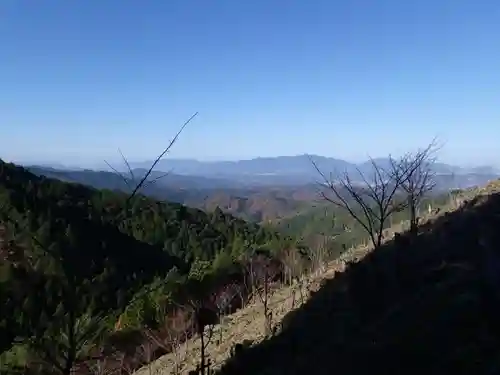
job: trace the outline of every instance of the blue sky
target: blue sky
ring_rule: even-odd
[[[132,160],[152,159],[193,112],[200,111],[172,151],[171,157],[210,159],[229,159],[310,153],[333,156],[355,161],[409,150],[424,145],[437,135],[445,145],[441,153],[442,160],[462,164],[500,164],[500,2],[477,0],[371,0],[334,1],[330,0],[243,0],[0,0],[0,157],[10,160],[88,165],[118,158],[118,147]]]

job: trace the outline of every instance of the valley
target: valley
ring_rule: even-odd
[[[68,367],[80,375],[96,375],[95,368],[105,365],[106,371],[134,371],[144,365],[153,366],[155,359],[185,347],[192,340],[200,337],[199,309],[224,309],[224,315],[212,317],[207,324],[220,333],[216,345],[210,337],[208,351],[221,351],[217,358],[227,360],[229,351],[241,339],[264,342],[286,314],[304,304],[312,286],[344,269],[339,261],[353,254],[365,254],[371,247],[365,220],[376,220],[363,214],[362,205],[353,214],[321,197],[331,188],[325,185],[313,184],[270,186],[216,186],[224,181],[196,176],[168,175],[161,179],[163,172],[152,172],[137,196],[132,195],[133,185],[141,176],[141,171],[134,171],[134,181],[114,172],[83,170],[61,170],[45,167],[22,168],[13,164],[1,163],[0,183],[2,202],[2,262],[0,292],[7,303],[2,313],[2,368],[13,373],[40,374],[46,368],[56,368],[64,374]],[[293,296],[290,308],[272,312],[275,318],[260,317],[258,329],[248,336],[235,336],[218,349],[224,334],[232,335],[235,330],[218,319],[233,319],[239,328],[238,317],[263,302],[262,287],[270,288],[265,297],[274,306],[275,296]],[[429,217],[436,209],[454,207],[467,190],[447,191],[442,185],[418,201],[418,216]],[[382,224],[380,235],[391,239],[395,233],[410,229],[408,208],[392,212]],[[339,191],[348,204],[357,205],[354,193],[346,187]],[[191,357],[178,364],[180,373],[190,370],[198,359]],[[55,297],[43,302],[35,294],[41,289]],[[75,334],[71,345],[60,333]],[[300,280],[299,291],[293,286]],[[83,327],[83,319],[91,319]]]
[[[95,1],[4,1],[0,5],[0,375],[500,375],[500,137],[499,2],[491,1],[233,1],[117,0]]]
[[[314,169],[311,160],[319,160],[318,167],[341,174],[345,172],[355,179],[363,175],[373,175],[373,167],[368,161],[357,165],[340,159],[304,155],[292,157],[262,158],[233,162],[201,162],[193,160],[162,160],[151,174],[149,179],[154,182],[141,189],[143,193],[156,199],[175,202],[205,210],[212,211],[218,206],[224,211],[244,219],[260,223],[281,221],[310,211],[315,207],[319,207],[318,212],[325,206],[324,200],[320,199],[320,177]],[[133,185],[133,180],[130,172],[119,169],[115,172],[98,170],[70,170],[45,167],[27,166],[30,171],[36,174],[91,186],[95,188],[127,191],[126,179]],[[489,181],[500,177],[500,172],[490,167],[465,168],[434,162],[433,167],[435,184],[434,193],[439,195],[454,189],[461,189],[484,185]],[[147,169],[141,168],[148,164],[131,162],[131,167],[142,167],[131,170],[136,181],[146,173]],[[374,160],[382,167],[387,168],[389,162],[384,158]]]

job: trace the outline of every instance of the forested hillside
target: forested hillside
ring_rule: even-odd
[[[281,217],[291,216],[310,206],[317,197],[317,186],[313,184],[294,186],[264,186],[248,187],[236,186],[229,181],[223,180],[211,183],[209,179],[198,176],[183,176],[152,171],[149,180],[155,182],[143,187],[142,192],[146,195],[161,200],[180,203],[204,210],[212,211],[219,206],[223,211],[244,219],[255,222],[271,221]],[[63,181],[79,183],[101,189],[119,190],[127,192],[130,188],[125,181],[133,184],[131,176],[127,175],[125,179],[117,173],[113,172],[88,170],[78,171],[65,171],[49,168],[29,167],[30,171],[35,174],[58,179]],[[132,171],[136,180],[145,174],[144,170]]]
[[[335,239],[336,244],[343,244],[346,246],[355,246],[368,239],[366,231],[352,215],[344,209],[326,202],[304,210],[292,216],[281,219],[275,221],[274,226],[282,232],[286,234],[300,234],[307,243],[313,243],[322,240]],[[454,194],[454,191],[447,193],[435,194],[424,197],[418,205],[418,215],[425,215],[430,208],[440,207],[448,203]],[[409,216],[409,209],[406,207],[399,212],[394,212],[385,223],[385,228],[388,229],[395,225],[407,221]],[[363,214],[356,211],[357,214]]]
[[[287,242],[276,234],[216,210],[210,214],[178,204],[161,203],[140,195],[129,200],[127,194],[89,188],[34,175],[22,168],[0,161],[0,256],[0,296],[2,300],[0,315],[0,329],[1,371],[18,366],[20,373],[28,373],[27,364],[33,369],[50,368],[65,374],[80,361],[95,351],[98,344],[114,330],[138,330],[146,326],[153,329],[160,324],[158,310],[167,311],[175,304],[190,302],[202,304],[227,282],[242,279],[242,262],[247,255],[258,251],[269,256]]]

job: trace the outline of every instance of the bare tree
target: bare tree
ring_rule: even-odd
[[[291,303],[291,309],[295,308],[296,296],[296,292],[298,292],[300,297],[301,303],[304,303],[303,287],[304,283],[304,273],[308,267],[307,268],[305,262],[297,248],[293,247],[289,247],[281,252],[280,259],[283,265],[283,280],[286,285],[290,285]],[[314,256],[317,252],[311,252]]]
[[[180,375],[182,368],[182,364],[185,359],[188,346],[188,341],[191,331],[192,326],[186,323],[186,313],[181,313],[170,317],[166,317],[164,327],[158,331],[148,328],[144,328],[144,334],[151,342],[155,344],[157,348],[161,348],[164,353],[171,353],[173,357],[173,367],[171,370],[174,375]]]
[[[308,249],[308,254],[310,265],[309,273],[314,275],[323,273],[325,270],[325,266],[329,258],[328,244],[328,240],[323,234],[318,234],[311,240],[310,245]]]
[[[125,353],[114,353],[111,357],[103,355],[98,358],[93,359],[83,364],[83,373],[87,373],[93,375],[120,375],[125,374],[129,375],[133,373],[133,371],[130,366],[126,364]],[[77,369],[76,373],[80,372]]]
[[[402,194],[406,195],[410,218],[410,233],[415,234],[418,230],[418,210],[423,199],[427,194],[433,190],[436,184],[435,179],[435,173],[433,169],[433,165],[436,159],[436,153],[439,149],[435,138],[427,147],[414,153],[407,153],[397,160],[391,158],[392,173],[396,178],[401,181],[400,186]]]
[[[265,327],[264,327],[266,336],[271,334],[273,321],[272,313],[269,308],[269,303],[271,292],[271,283],[277,274],[277,270],[269,259],[263,255],[258,255],[256,256],[251,256],[245,263],[247,277],[246,284],[250,294],[257,297],[263,305],[265,321]]]
[[[170,331],[168,333],[167,340],[169,349],[170,349],[173,356],[173,367],[172,371],[173,375],[177,375],[181,374],[182,363],[185,361],[186,355],[188,338],[189,336],[186,330],[180,334],[176,332],[175,333]],[[185,343],[184,350],[182,350],[182,344]]]
[[[140,346],[139,351],[140,361],[146,365],[148,371],[148,375],[152,375],[156,373],[153,362],[156,359],[155,352],[158,347],[158,345],[155,339],[155,335],[152,331],[147,329],[144,336],[144,340]]]
[[[289,248],[282,251],[280,259],[284,267],[284,282],[289,285],[291,285],[300,278],[303,273],[305,266],[302,258],[297,249],[293,248]]]
[[[199,369],[198,373],[201,375],[209,375],[211,370],[211,361],[207,357],[206,350],[211,341],[213,337],[214,329],[214,325],[217,324],[219,319],[215,311],[206,307],[202,306],[195,309],[195,317],[197,329],[197,332],[200,337],[200,362],[198,368]],[[208,327],[208,330],[204,329]]]
[[[357,168],[360,183],[356,183],[347,172],[335,179],[329,178],[321,171],[315,162],[311,159],[313,165],[322,178],[320,193],[323,199],[347,211],[352,218],[367,232],[374,247],[379,248],[382,242],[384,230],[388,220],[391,215],[404,209],[406,202],[397,196],[402,185],[408,177],[410,170],[402,170],[396,176],[391,169],[386,169],[379,165],[372,159],[370,160],[373,171],[373,175],[369,179]]]
[[[231,314],[235,309],[243,307],[245,302],[244,287],[238,282],[232,282],[227,284],[213,292],[211,297],[219,315],[219,337],[217,345],[222,342],[223,338],[224,324],[225,324],[227,315]]]

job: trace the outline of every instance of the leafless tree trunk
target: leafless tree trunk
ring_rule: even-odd
[[[130,375],[134,372],[127,362],[125,353],[115,353],[109,357],[103,354],[96,358],[91,359],[83,366],[90,374],[95,375],[120,375],[125,374]],[[79,373],[78,369],[75,373]],[[87,373],[85,370],[83,373]]]
[[[304,269],[304,265],[301,257],[299,253],[296,249],[286,249],[282,254],[280,258],[284,266],[284,279],[286,284],[290,285],[303,273]]]
[[[291,294],[292,301],[291,308],[293,309],[295,306],[295,301],[296,293],[298,290],[302,304],[304,301],[302,290],[302,280],[301,276],[303,275],[305,266],[297,250],[295,249],[288,249],[283,252],[281,259],[284,266],[284,280],[286,284],[291,286],[290,290]]]
[[[323,180],[320,193],[325,200],[347,211],[352,218],[361,225],[363,229],[367,232],[374,247],[377,248],[381,246],[385,226],[390,216],[394,213],[403,210],[407,203],[403,200],[399,199],[397,195],[402,185],[408,177],[409,171],[402,170],[400,174],[396,175],[390,170],[386,170],[379,165],[372,159],[370,159],[373,170],[373,176],[369,179],[357,168],[361,185],[357,184],[348,173],[344,173],[335,180],[326,176],[319,168],[315,162],[311,160],[313,165]]]
[[[169,338],[169,344],[172,353],[174,357],[174,364],[173,375],[179,375],[181,372],[181,365],[185,360],[186,352],[181,352],[182,345],[184,342],[187,350],[188,340],[188,335],[185,331],[182,336],[176,335],[171,335]]]
[[[176,315],[172,316],[165,319],[165,323],[161,326],[159,330],[145,329],[144,333],[147,338],[159,348],[163,349],[163,353],[171,353],[173,357],[174,366],[172,370],[171,369],[173,375],[179,375],[181,372],[182,364],[185,360],[186,354],[188,347],[188,340],[193,327],[191,324],[186,323],[186,314]],[[185,312],[185,307],[183,307],[183,312]]]
[[[225,286],[220,290],[218,290],[212,294],[214,301],[216,307],[217,307],[219,318],[219,343],[222,342],[223,337],[223,325],[225,321],[226,316],[232,312],[233,303],[236,298],[240,298],[240,305],[238,306],[244,307],[244,298],[242,294],[242,290],[241,286],[237,283],[232,283]]]
[[[192,300],[190,302],[194,309],[194,317],[197,333],[200,337],[200,361],[196,371],[197,374],[208,375],[210,370],[210,362],[207,358],[206,350],[213,337],[214,329],[214,325],[219,322],[219,318],[218,313],[211,308],[204,306],[204,304],[198,300]],[[208,327],[208,334],[205,336],[206,327]]]
[[[153,375],[154,373],[153,369],[154,365],[153,362],[156,358],[155,357],[155,350],[157,346],[153,339],[152,331],[149,331],[150,334],[146,334],[144,342],[141,345],[139,349],[140,360],[146,364],[148,371],[148,375]]]
[[[200,342],[201,340],[200,347],[200,375],[206,375],[210,374],[210,370],[211,364],[210,360],[207,357],[206,350],[212,339],[213,335],[213,331],[214,326],[209,324],[208,329],[208,333],[205,338],[205,331],[204,326],[199,333],[200,335]]]
[[[265,336],[270,335],[272,331],[272,313],[269,309],[270,287],[271,282],[276,275],[269,265],[266,261],[268,259],[262,259],[259,255],[258,257],[249,259],[246,266],[247,268],[248,280],[250,284],[248,289],[250,289],[252,294],[258,297],[263,306],[265,321]]]
[[[309,274],[323,273],[325,269],[325,265],[329,258],[328,253],[328,239],[323,235],[318,235],[315,237],[315,241],[311,241],[311,245],[308,249],[308,254],[310,262]]]
[[[408,153],[404,155],[398,160],[391,159],[392,167],[392,172],[401,182],[400,187],[402,193],[406,196],[410,222],[410,232],[415,235],[418,231],[418,210],[423,199],[435,186],[435,173],[432,169],[436,159],[435,155],[438,149],[435,138],[426,148],[413,153]]]

